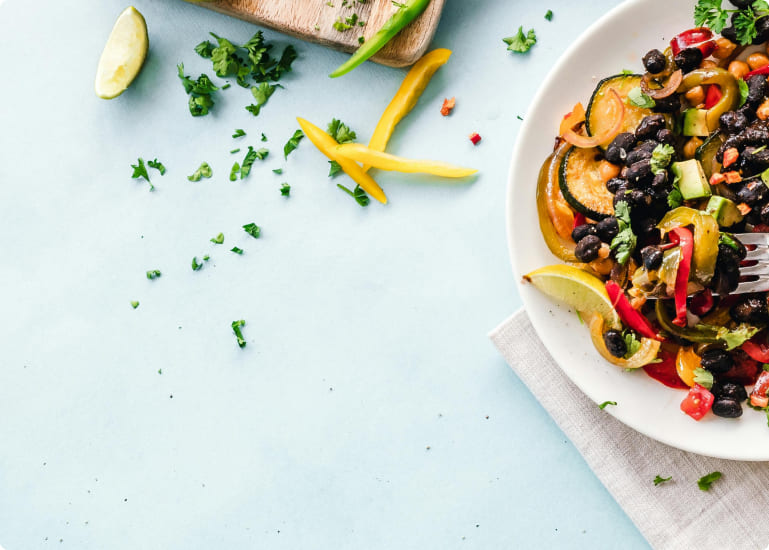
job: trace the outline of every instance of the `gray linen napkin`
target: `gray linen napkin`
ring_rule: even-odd
[[[584,457],[587,463],[653,547],[659,549],[685,550],[764,549],[769,541],[769,462],[742,462],[711,458],[678,450],[641,435],[601,410],[570,381],[555,363],[534,330],[525,311],[520,310],[488,335],[502,355]],[[714,483],[708,492],[700,491],[696,482],[701,476],[714,471],[722,471],[723,477]],[[671,481],[655,487],[652,480],[658,475],[674,477]]]

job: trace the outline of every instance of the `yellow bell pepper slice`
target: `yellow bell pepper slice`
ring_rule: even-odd
[[[660,349],[661,342],[650,338],[640,338],[641,346],[633,355],[626,359],[613,356],[607,348],[603,338],[604,319],[599,313],[593,313],[589,321],[589,327],[592,341],[595,347],[601,356],[611,363],[619,367],[627,369],[636,369],[650,363],[655,360]]]
[[[414,65],[409,71],[397,92],[382,115],[374,131],[368,146],[377,151],[385,151],[388,142],[396,126],[414,107],[437,69],[446,63],[452,54],[451,50],[440,48],[427,53],[418,61]],[[370,166],[364,166],[364,171],[368,170]]]
[[[679,377],[688,387],[693,387],[695,383],[695,376],[694,372],[696,369],[701,367],[701,358],[695,353],[691,347],[680,347],[676,359],[676,370]]]
[[[359,185],[364,191],[383,204],[387,204],[387,198],[384,192],[374,179],[370,176],[355,162],[342,157],[338,153],[336,148],[340,145],[335,139],[322,129],[316,126],[305,119],[298,117],[297,120],[301,129],[310,141],[329,159],[337,162],[345,173]]]
[[[336,147],[336,154],[341,157],[367,165],[380,170],[408,173],[423,173],[450,178],[462,178],[477,173],[476,169],[466,168],[438,161],[428,160],[412,160],[378,151],[357,143],[341,144]]]
[[[659,223],[657,227],[665,233],[676,227],[684,227],[692,224],[694,231],[694,250],[692,264],[694,276],[700,283],[709,284],[714,274],[718,252],[718,245],[720,233],[718,223],[709,213],[682,206],[668,212]]]

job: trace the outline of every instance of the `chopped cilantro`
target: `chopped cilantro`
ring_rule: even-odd
[[[232,330],[236,336],[238,345],[241,349],[242,348],[246,347],[246,342],[241,331],[241,327],[245,326],[246,324],[245,320],[236,320],[231,323]]]
[[[615,207],[615,216],[618,222],[619,232],[613,239],[610,246],[611,250],[615,254],[615,258],[620,265],[625,265],[630,258],[636,246],[637,240],[636,236],[632,230],[630,216],[630,209],[626,201],[619,201]]]
[[[242,255],[244,251],[240,248],[236,246],[234,246],[231,250],[231,252],[233,252],[239,255]]]
[[[333,23],[332,27],[339,32],[343,32],[352,28],[353,25],[347,23],[343,21],[341,17],[340,17]]]
[[[303,132],[301,129],[297,129],[293,135],[284,146],[284,159],[287,159],[288,155],[295,150],[298,146],[300,141],[305,137]]]
[[[276,168],[278,169],[273,169],[272,171],[274,174],[281,175],[283,172],[282,168]]]
[[[246,136],[246,132],[242,129],[239,128],[235,130],[236,131],[232,134],[232,138],[237,138],[241,137]]]
[[[693,371],[694,376],[693,378],[694,382],[709,390],[712,388],[714,382],[714,378],[712,373],[700,367]]]
[[[210,108],[214,106],[214,102],[212,96],[215,91],[220,89],[213,84],[208,76],[204,74],[200,75],[197,80],[193,80],[184,74],[184,66],[181,62],[177,67],[178,71],[178,76],[182,82],[185,91],[189,96],[188,107],[192,116],[203,116],[209,113]]]
[[[237,74],[240,65],[239,60],[235,54],[237,49],[235,45],[225,38],[219,36],[214,33],[209,33],[218,41],[218,46],[211,48],[211,59],[213,63],[213,69],[217,76],[221,77],[225,77],[230,75]]]
[[[672,476],[665,478],[661,477],[660,475],[656,475],[655,479],[653,481],[654,485],[657,486],[668,481],[672,480]]]
[[[651,170],[656,175],[665,171],[665,170],[672,160],[676,150],[670,145],[666,144],[658,144],[652,152],[651,165]]]
[[[249,112],[255,116],[258,116],[262,107],[266,104],[269,98],[274,92],[278,85],[271,85],[266,82],[261,82],[258,87],[251,87],[252,94],[256,101],[257,102],[246,107]]]
[[[239,148],[235,148],[237,149],[230,150],[230,154],[234,154],[239,152],[242,150]]]
[[[533,45],[537,42],[536,34],[534,29],[530,29],[525,35],[522,26],[520,26],[517,33],[513,36],[501,39],[508,45],[507,50],[519,53],[527,53]]]
[[[200,270],[203,266],[203,264],[198,263],[197,258],[198,257],[193,257],[192,261],[191,262],[191,267],[193,271],[196,271]]]
[[[694,10],[694,20],[696,26],[706,26],[716,33],[720,33],[726,26],[729,19],[729,14],[734,14],[733,23],[737,41],[742,45],[749,45],[758,34],[756,27],[757,20],[769,14],[769,4],[764,0],[758,0],[749,3],[750,5],[738,10],[721,9],[722,0],[698,0]]]
[[[268,140],[267,136],[263,133],[261,133],[261,141],[263,142],[267,142]]]
[[[649,109],[656,107],[656,102],[651,97],[644,93],[642,91],[640,87],[635,87],[630,90],[627,95],[627,102],[630,104],[640,108]]]
[[[737,79],[738,86],[740,94],[740,98],[739,107],[741,107],[746,103],[749,91],[747,82],[743,79]]]
[[[353,131],[346,125],[338,119],[332,119],[327,128],[327,133],[333,137],[340,144],[354,141],[357,137],[355,132]]]
[[[597,406],[600,408],[598,409],[604,410],[607,406],[611,405],[614,406],[618,405],[616,401],[606,401]]]
[[[287,197],[291,196],[290,195],[291,186],[287,183],[282,183],[280,188],[281,196]]]
[[[241,168],[239,163],[235,162],[232,167],[231,170],[229,178],[230,181],[236,181]]]
[[[240,168],[240,179],[245,179],[249,175],[252,166],[257,159],[264,160],[268,156],[269,152],[267,149],[262,148],[258,150],[254,150],[252,146],[250,146],[243,161]]]
[[[157,278],[161,277],[162,273],[158,270],[157,269],[153,270],[146,271],[146,275],[147,279],[153,280]]]
[[[134,300],[130,302],[130,303],[133,309],[135,309],[139,307],[140,303],[141,302],[137,301]]]
[[[209,241],[215,244],[223,244],[224,240],[224,234],[220,232],[219,234],[214,237],[213,236]]]
[[[683,204],[683,198],[682,194],[680,190],[679,181],[680,177],[676,176],[671,187],[671,189],[667,197],[667,203],[670,208],[677,208]]]
[[[206,40],[196,45],[194,49],[196,53],[198,53],[201,57],[209,59],[212,57],[212,52],[215,47],[210,41]]]
[[[342,168],[341,167],[337,161],[331,160],[330,162],[329,160],[330,167],[328,177],[333,178],[343,172]]]
[[[203,260],[207,262],[208,260],[209,262],[210,256],[206,254],[206,255],[203,256]]]
[[[699,489],[703,491],[708,491],[710,488],[713,482],[721,478],[722,477],[722,473],[718,471],[715,471],[700,478],[697,482]]]
[[[553,17],[553,11],[548,9],[544,17],[548,21],[552,21]]]
[[[137,161],[137,165],[131,164],[131,166],[133,169],[132,178],[136,179],[140,178],[144,178],[150,186],[150,191],[154,191],[154,185],[151,183],[149,175],[146,168],[144,160],[140,157]]]
[[[151,168],[153,168],[159,171],[161,176],[165,175],[166,170],[165,166],[155,158],[155,159],[151,161],[147,161],[147,165]]]
[[[261,232],[261,228],[252,222],[242,226],[245,232],[246,232],[250,235],[255,238],[260,238]]]
[[[204,178],[212,178],[212,170],[208,163],[203,162],[195,172],[186,179],[192,182],[197,182]]]
[[[358,204],[363,207],[367,206],[370,202],[370,199],[363,189],[357,184],[353,192],[342,184],[337,184],[337,187],[341,189],[355,199]]]

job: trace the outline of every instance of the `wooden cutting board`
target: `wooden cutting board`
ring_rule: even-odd
[[[272,28],[302,39],[350,52],[358,48],[360,35],[368,40],[397,9],[391,0],[366,0],[363,4],[356,0],[278,0],[214,0],[210,2],[200,2],[198,5],[241,19]],[[424,54],[437,28],[445,0],[433,0],[421,16],[398,35],[372,59],[381,64],[396,67],[411,65]],[[335,30],[332,24],[340,18],[344,21],[355,13],[363,24],[342,32]]]

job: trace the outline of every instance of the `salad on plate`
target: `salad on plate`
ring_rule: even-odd
[[[562,119],[552,154],[543,163],[537,183],[537,209],[541,233],[549,250],[564,263],[542,267],[524,276],[525,281],[576,309],[588,327],[594,347],[608,362],[625,369],[640,369],[667,386],[687,390],[679,408],[697,421],[710,414],[725,418],[740,418],[744,406],[769,412],[769,276],[764,287],[758,275],[769,272],[769,248],[765,261],[745,261],[752,241],[741,235],[769,232],[769,5],[763,1],[733,1],[734,7],[723,8],[721,0],[700,0],[694,10],[694,27],[679,33],[664,47],[651,49],[642,58],[638,71],[623,70],[600,80],[586,104],[578,103]]]

